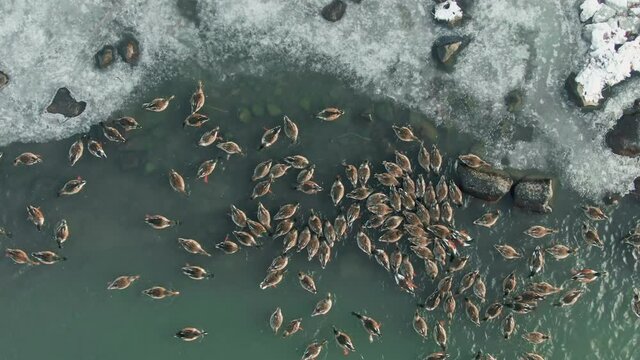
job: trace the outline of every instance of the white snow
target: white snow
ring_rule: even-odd
[[[585,105],[596,106],[603,98],[602,92],[606,86],[613,86],[630,77],[632,72],[640,70],[640,37],[628,42],[628,34],[638,34],[639,20],[631,11],[621,10],[622,5],[627,6],[627,1],[616,0],[606,2],[619,10],[617,10],[604,4],[596,4],[600,6],[593,16],[594,24],[585,25],[586,36],[591,42],[589,56],[584,67],[577,76],[578,91]],[[582,10],[581,19],[588,18],[596,6],[592,0],[585,0],[581,6]],[[620,12],[625,16],[613,17]]]
[[[585,0],[580,6],[581,10],[580,19],[581,21],[585,22],[594,16],[600,9],[603,5],[599,0]]]
[[[450,23],[454,23],[459,20],[463,18],[463,11],[461,7],[457,3],[455,0],[448,0],[441,3],[436,3],[434,10],[434,16],[436,20],[449,22]]]

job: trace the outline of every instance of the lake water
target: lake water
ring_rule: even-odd
[[[0,310],[4,325],[0,329],[2,359],[158,359],[249,358],[299,359],[307,344],[315,340],[330,340],[319,359],[343,358],[332,337],[332,325],[350,334],[358,351],[349,357],[364,359],[419,359],[439,349],[431,336],[435,322],[446,317],[440,308],[425,315],[430,327],[429,339],[423,342],[411,327],[415,308],[437,285],[425,277],[423,265],[414,258],[419,289],[416,298],[400,291],[389,274],[356,247],[354,233],[333,248],[332,262],[322,271],[317,260],[309,263],[302,254],[293,255],[284,280],[276,289],[260,290],[258,286],[271,260],[281,252],[282,240],[266,238],[262,248],[244,248],[234,255],[224,255],[213,247],[235,229],[228,214],[232,203],[254,218],[258,200],[248,199],[254,184],[249,180],[255,164],[266,159],[281,161],[286,155],[303,154],[316,166],[316,181],[326,189],[314,197],[291,190],[298,172],[292,171],[274,183],[271,194],[260,199],[273,213],[284,203],[301,202],[298,225],[313,209],[330,220],[340,213],[332,204],[328,192],[336,174],[343,174],[342,160],[356,164],[369,159],[375,173],[383,171],[381,161],[392,160],[395,148],[408,153],[417,168],[417,144],[397,142],[390,125],[410,123],[427,145],[437,144],[445,157],[444,176],[453,177],[456,155],[480,149],[484,146],[452,127],[437,126],[426,117],[390,101],[375,100],[331,76],[309,72],[276,72],[257,77],[230,74],[223,82],[201,70],[131,95],[126,106],[112,116],[133,115],[144,128],[128,133],[126,144],[105,143],[108,160],[98,159],[86,153],[74,168],[67,164],[67,149],[80,135],[58,141],[7,145],[0,166],[0,224],[15,234],[0,240],[2,247],[36,251],[57,248],[52,236],[54,224],[63,217],[69,222],[71,237],[60,252],[69,260],[52,266],[20,266],[6,259],[0,262]],[[465,196],[465,206],[455,209],[456,227],[467,229],[477,241],[462,251],[472,257],[464,272],[478,268],[487,285],[487,304],[501,298],[502,279],[515,269],[522,289],[528,269],[526,260],[504,261],[492,247],[497,243],[508,243],[529,255],[537,245],[560,243],[579,248],[577,255],[558,262],[547,256],[547,268],[537,278],[568,289],[579,286],[570,282],[570,269],[586,267],[609,272],[608,276],[587,286],[587,294],[571,308],[552,307],[558,296],[550,296],[531,315],[516,315],[517,334],[509,341],[503,340],[500,321],[475,326],[467,319],[460,297],[455,317],[448,326],[450,355],[454,359],[470,359],[479,350],[494,354],[499,359],[512,359],[532,349],[549,359],[632,359],[637,357],[639,321],[630,310],[632,290],[640,285],[637,262],[630,248],[619,241],[638,221],[638,201],[627,196],[616,206],[605,208],[612,220],[595,224],[605,243],[604,250],[586,248],[579,229],[585,218],[579,207],[590,202],[560,182],[550,215],[534,215],[514,208],[509,195],[495,205]],[[241,145],[248,155],[223,158],[207,184],[194,178],[200,162],[222,156],[220,149],[195,146],[203,131],[219,125],[223,137]],[[257,151],[263,130],[281,124],[284,113],[300,126],[300,144],[291,146],[284,136],[271,149]],[[182,121],[189,112],[189,98],[198,79],[204,80],[207,102],[202,111],[212,118],[202,129],[182,128]],[[273,335],[268,325],[269,315],[279,305],[286,321],[301,317],[304,330],[287,339]],[[381,321],[383,337],[371,343],[351,311],[363,312]],[[185,325],[207,329],[209,335],[197,343],[183,343],[172,336]],[[178,236],[197,239],[214,255],[210,258],[188,254],[177,244]],[[215,273],[215,278],[198,282],[181,275],[180,267],[187,263],[200,265]],[[192,193],[187,197],[171,190],[166,173],[171,167],[184,175]],[[153,230],[143,222],[144,214],[162,214],[182,224],[165,230]],[[165,113],[142,111],[140,104],[154,97],[177,95]],[[156,284],[181,291],[179,296],[155,302],[140,292]],[[88,181],[79,195],[58,198],[55,193],[68,180],[80,176]],[[326,317],[310,318],[311,309],[328,291],[335,295],[334,307]],[[503,216],[492,230],[471,225],[474,219],[492,209],[502,209]],[[44,163],[30,167],[12,167],[13,158],[26,150],[44,155]],[[123,274],[138,274],[142,277],[125,291],[107,291],[107,283]],[[299,271],[313,271],[319,291],[315,296],[301,289],[294,274]],[[313,114],[327,106],[339,106],[347,113],[332,124],[312,118]],[[39,205],[47,218],[41,233],[26,219],[25,205]],[[521,232],[535,223],[559,229],[560,233],[541,239],[529,238]],[[521,338],[522,333],[535,330],[551,333],[552,341],[534,348]],[[100,139],[102,130],[94,125],[89,134]],[[373,122],[361,116],[372,113]]]

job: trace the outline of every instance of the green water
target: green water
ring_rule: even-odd
[[[74,168],[67,166],[67,149],[76,138],[41,144],[14,144],[2,149],[5,155],[0,164],[0,224],[14,233],[13,239],[1,238],[2,247],[18,247],[29,252],[56,248],[51,233],[60,218],[66,218],[72,233],[61,253],[69,259],[56,265],[27,267],[0,260],[1,359],[253,359],[299,359],[308,343],[325,338],[331,341],[319,359],[342,359],[331,332],[332,324],[350,334],[358,351],[349,358],[374,359],[418,359],[439,349],[431,336],[435,321],[446,318],[441,309],[425,314],[430,327],[429,339],[422,342],[410,324],[416,304],[432,292],[436,284],[425,278],[423,265],[414,259],[419,289],[416,299],[400,291],[389,274],[357,249],[353,236],[336,245],[327,270],[321,270],[317,259],[308,264],[305,253],[292,257],[284,282],[277,289],[259,290],[258,285],[272,259],[280,253],[282,241],[267,239],[261,249],[244,249],[233,255],[224,255],[212,246],[235,229],[227,212],[232,203],[254,218],[257,202],[250,200],[252,170],[258,162],[300,153],[316,165],[316,180],[328,190],[336,174],[342,174],[341,160],[357,164],[368,158],[374,165],[373,173],[382,171],[381,160],[392,160],[394,149],[406,150],[416,164],[417,145],[396,142],[389,124],[410,122],[427,144],[437,143],[446,158],[445,176],[452,177],[454,156],[483,148],[452,128],[436,127],[427,119],[409,110],[353,92],[345,83],[317,74],[284,73],[267,75],[261,79],[229,76],[224,82],[204,76],[207,104],[202,110],[213,118],[205,127],[220,126],[223,137],[241,144],[249,156],[234,156],[220,164],[206,184],[194,178],[200,162],[223,155],[216,147],[200,148],[194,145],[205,129],[181,128],[197,78],[174,79],[151,92],[139,93],[119,115],[134,115],[144,128],[129,133],[127,144],[105,144],[108,160],[96,159],[87,153]],[[585,248],[579,230],[584,217],[578,207],[586,202],[559,183],[551,215],[533,215],[514,209],[508,196],[496,205],[465,197],[465,207],[455,210],[456,226],[467,229],[477,241],[463,252],[472,255],[466,270],[479,269],[488,286],[487,304],[500,298],[502,279],[515,268],[522,284],[527,269],[526,260],[506,262],[493,250],[493,244],[507,242],[529,254],[537,244],[562,243],[581,247],[578,255],[559,262],[547,257],[547,267],[539,278],[567,289],[578,285],[569,283],[570,269],[586,267],[610,272],[608,278],[591,283],[585,296],[573,308],[559,309],[550,305],[558,298],[551,296],[531,315],[516,315],[517,333],[509,342],[502,338],[500,321],[476,327],[467,318],[460,298],[453,322],[448,326],[450,355],[454,359],[470,359],[477,350],[489,352],[501,359],[512,359],[532,349],[550,359],[631,359],[637,357],[639,322],[629,309],[633,286],[640,286],[637,265],[630,248],[618,241],[637,221],[638,201],[625,197],[617,207],[606,208],[612,220],[596,225],[606,245],[604,251]],[[332,221],[339,212],[332,205],[327,191],[313,197],[291,190],[297,172],[291,171],[272,186],[273,193],[260,200],[274,213],[281,204],[298,201],[302,204],[301,221],[313,208]],[[264,128],[281,124],[285,113],[300,126],[300,145],[291,146],[285,137],[267,151],[256,151]],[[282,307],[286,322],[302,316],[304,331],[286,339],[273,335],[268,326],[269,315],[278,306]],[[371,344],[352,311],[364,312],[382,322],[383,338]],[[178,97],[164,113],[143,112],[139,105],[152,97],[174,94]],[[181,221],[182,225],[158,232],[143,222],[144,214],[161,214]],[[209,335],[200,342],[184,343],[171,336],[184,325],[207,329]],[[196,238],[214,255],[210,258],[188,254],[177,245],[177,237]],[[188,262],[208,268],[216,277],[199,283],[182,275],[179,268]],[[80,175],[88,182],[82,193],[57,199],[56,192],[65,181]],[[184,175],[192,191],[188,198],[169,188],[167,173],[172,167]],[[155,284],[182,291],[178,297],[155,302],[140,292]],[[471,222],[489,209],[501,208],[503,216],[493,229],[475,228]],[[561,229],[558,235],[534,241],[521,233],[535,223]],[[125,291],[106,291],[106,283],[123,274],[139,274],[142,278]],[[313,119],[312,114],[329,105],[346,109],[346,115],[332,124]],[[39,233],[26,218],[25,205],[40,205],[46,216],[45,230]],[[44,155],[44,163],[30,167],[12,167],[11,160],[25,150]],[[301,289],[294,275],[300,270],[313,272],[320,292],[314,296]],[[326,317],[310,318],[313,307],[328,292],[335,294],[334,308]],[[522,340],[520,334],[535,330],[552,333],[553,341],[535,348]],[[373,123],[362,117],[361,113],[373,113]],[[101,129],[94,127],[91,134],[98,137]]]

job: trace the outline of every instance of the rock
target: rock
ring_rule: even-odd
[[[467,41],[463,37],[459,36],[443,36],[435,40],[432,49],[434,55],[443,65],[452,66],[458,54],[466,45]]]
[[[513,194],[515,205],[521,208],[531,211],[541,213],[549,213],[553,210],[549,205],[553,196],[553,184],[552,179],[546,178],[540,179],[524,179],[518,182],[514,187]]]
[[[335,22],[339,20],[343,17],[346,10],[347,5],[344,1],[340,0],[333,0],[330,4],[326,5],[321,11],[322,17],[328,21]]]
[[[611,130],[609,130],[605,136],[607,146],[616,154],[629,157],[636,157],[640,155],[640,113],[630,113],[622,116]]]
[[[112,65],[115,59],[116,51],[114,47],[110,45],[106,45],[95,54],[95,63],[98,68],[102,69],[106,68],[111,65]]]
[[[71,95],[69,90],[65,87],[58,89],[50,105],[46,108],[47,112],[52,113],[56,113],[64,115],[66,117],[75,117],[81,114],[85,110],[86,106],[86,102],[82,101],[76,101]]]
[[[489,201],[497,201],[510,191],[513,181],[507,173],[493,169],[473,169],[463,164],[458,163],[457,171],[459,183],[461,190],[477,198]]]
[[[118,52],[123,60],[124,61],[129,64],[134,65],[138,63],[140,55],[140,46],[138,41],[133,35],[129,34],[125,34],[122,38],[117,45]]]
[[[5,73],[1,71],[0,72],[0,89],[1,89],[6,86],[9,82],[9,76]]]

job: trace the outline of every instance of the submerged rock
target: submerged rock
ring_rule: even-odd
[[[95,63],[98,68],[103,69],[113,64],[115,60],[115,55],[116,51],[114,47],[110,45],[106,45],[95,54]]]
[[[550,203],[553,197],[553,184],[552,179],[546,178],[539,179],[525,179],[518,182],[514,187],[513,193],[514,201],[516,206],[530,211],[542,213],[550,213],[552,210]]]
[[[463,164],[459,163],[457,169],[460,188],[465,192],[477,198],[489,201],[497,201],[510,191],[513,181],[509,175],[501,171],[493,169],[473,169]]]
[[[117,47],[118,52],[123,60],[124,61],[129,64],[134,65],[138,63],[140,55],[140,46],[138,41],[133,35],[125,34],[118,44]]]
[[[46,108],[47,112],[52,113],[56,113],[64,115],[66,117],[74,117],[79,115],[85,110],[86,106],[86,102],[82,101],[76,101],[71,95],[69,90],[65,87],[58,89],[50,105]]]
[[[335,22],[339,20],[343,17],[346,10],[347,5],[344,1],[340,0],[333,0],[330,4],[326,5],[321,11],[322,17],[328,21]]]
[[[507,110],[512,113],[520,111],[523,107],[523,94],[521,90],[516,89],[509,92],[505,97],[505,105],[507,106]]]
[[[616,124],[605,136],[607,146],[616,154],[629,157],[636,157],[640,155],[640,113],[625,114],[620,118]]]
[[[9,76],[5,73],[1,71],[0,72],[0,89],[1,89],[6,86],[9,82]]]
[[[442,36],[434,42],[432,50],[435,56],[443,65],[452,66],[459,52],[465,47],[467,42],[465,38],[460,36]]]

